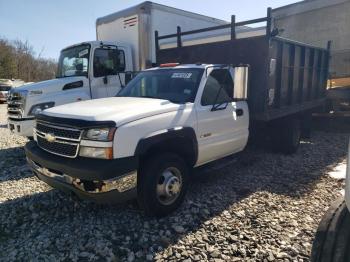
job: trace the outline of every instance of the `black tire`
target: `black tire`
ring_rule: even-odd
[[[189,175],[188,167],[183,159],[177,155],[172,153],[165,153],[161,154],[155,155],[147,159],[145,165],[141,167],[138,183],[138,202],[140,206],[144,211],[146,215],[160,217],[168,215],[179,207],[183,201],[188,187]],[[162,183],[158,183],[162,180],[162,175],[168,168],[178,170],[181,177],[181,186],[177,195],[177,198],[173,200],[175,202],[164,204],[159,196],[157,186]]]
[[[272,147],[274,151],[279,152],[286,154],[291,154],[295,153],[298,149],[300,143],[302,130],[301,129],[301,120],[297,117],[290,117],[283,119],[279,120],[273,124],[271,132],[272,136],[271,143],[272,141]]]
[[[350,261],[350,214],[342,196],[341,198],[334,202],[324,216],[321,221],[318,228],[313,244],[311,258],[311,262],[346,262]]]
[[[312,113],[310,112],[306,112],[303,116],[301,122],[301,138],[310,139],[312,135]]]

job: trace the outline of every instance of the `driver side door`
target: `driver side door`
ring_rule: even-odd
[[[124,83],[124,74],[120,74],[120,79],[117,72],[125,69],[125,56],[123,50],[120,50],[113,46],[102,46],[94,49],[93,55],[92,72],[90,82],[92,97],[92,99],[108,97],[115,96],[121,88],[121,82]]]

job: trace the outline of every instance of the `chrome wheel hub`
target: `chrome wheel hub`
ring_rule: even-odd
[[[180,182],[178,178],[176,177],[171,177],[166,184],[165,187],[166,194],[169,196],[172,196],[178,194],[180,190]]]
[[[177,168],[173,167],[168,168],[162,172],[158,180],[157,191],[157,195],[158,199],[161,203],[165,205],[169,205],[173,203],[177,199],[180,194],[182,185],[181,173]]]

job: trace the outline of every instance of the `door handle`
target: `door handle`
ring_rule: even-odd
[[[244,110],[242,109],[236,109],[236,114],[239,118],[239,116],[243,116],[244,112]]]

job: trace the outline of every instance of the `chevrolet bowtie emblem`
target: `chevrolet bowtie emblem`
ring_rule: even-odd
[[[51,142],[55,142],[56,139],[55,135],[51,133],[47,133],[46,135],[45,133],[45,138],[48,142],[53,143]]]

